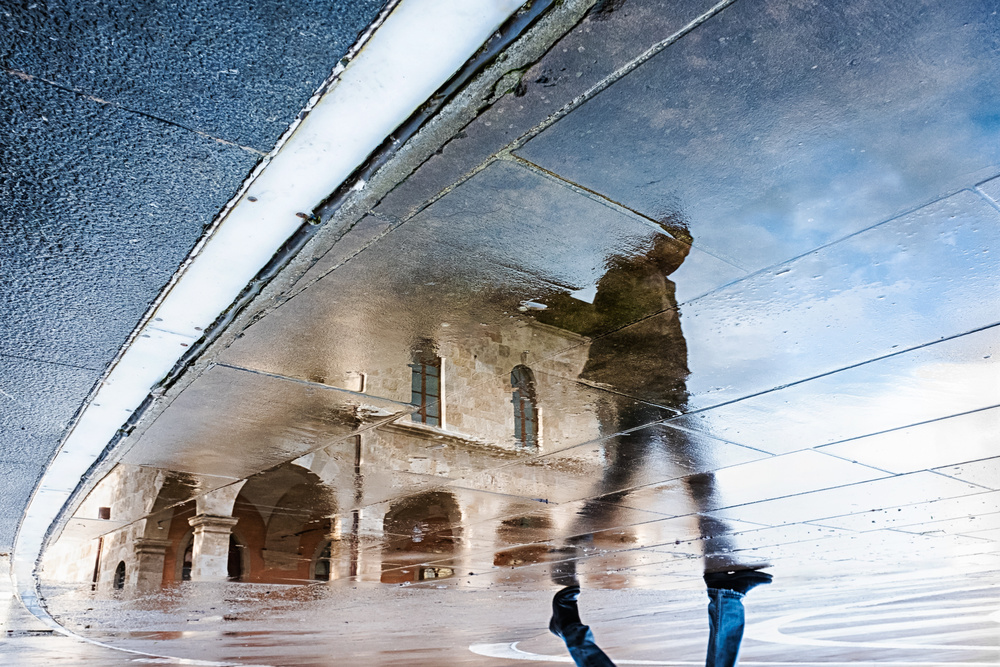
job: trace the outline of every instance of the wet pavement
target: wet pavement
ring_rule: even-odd
[[[188,583],[151,597],[127,600],[97,599],[71,591],[51,589],[48,596],[60,622],[94,640],[120,648],[227,664],[298,665],[514,664],[525,661],[553,664],[565,661],[562,643],[546,631],[551,587],[544,572],[534,579],[523,567],[521,573],[468,578],[473,585],[456,586],[441,582],[397,586],[344,580],[307,586]],[[988,573],[958,575],[948,570],[919,571],[873,576],[839,570],[819,579],[787,572],[782,581],[752,594],[741,663],[754,666],[794,664],[837,665],[858,663],[905,665],[996,664],[995,614],[997,600],[995,581]],[[585,588],[580,611],[605,650],[620,664],[703,665],[705,641],[704,594],[695,580],[662,575],[672,559],[667,554],[623,568],[609,556],[603,563],[623,584],[647,570],[655,573],[648,585]],[[18,664],[41,664],[43,660],[85,665],[149,663],[156,658],[124,655],[69,639],[25,633],[6,639],[3,648],[17,647]]]
[[[44,561],[43,588],[51,614],[81,637],[151,654],[246,664],[506,664],[514,660],[567,661],[561,642],[545,632],[551,594],[573,573],[584,588],[580,609],[607,651],[624,664],[702,664],[706,635],[703,571],[767,566],[776,581],[749,596],[744,665],[879,663],[896,665],[995,664],[1000,657],[1000,472],[997,278],[1000,241],[997,13],[985,3],[848,2],[832,7],[751,1],[672,4],[604,1],[477,118],[360,221],[269,310],[220,352],[153,422],[129,437],[119,465],[84,501]],[[26,635],[23,651],[50,650]]]

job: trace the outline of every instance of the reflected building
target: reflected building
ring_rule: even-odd
[[[92,584],[97,591],[148,591],[186,581],[230,581],[278,583],[305,583],[354,576],[371,577],[390,584],[452,576],[455,564],[427,564],[459,557],[469,546],[457,529],[465,510],[455,495],[444,490],[427,490],[470,470],[490,467],[545,452],[547,444],[599,436],[597,420],[572,404],[579,397],[559,379],[567,370],[578,374],[586,355],[586,338],[523,318],[504,329],[484,327],[478,339],[419,340],[410,348],[412,363],[395,368],[381,367],[354,374],[354,380],[410,385],[412,408],[400,415],[365,408],[364,384],[354,387],[355,408],[312,415],[311,432],[331,443],[306,455],[241,481],[120,463],[85,499],[61,539],[47,551],[44,573],[48,580]],[[569,350],[557,359],[539,359],[535,368],[559,371],[556,375],[537,374],[525,361],[550,350]],[[487,513],[509,514],[500,495]],[[593,458],[593,469],[600,470],[600,457]],[[345,427],[357,434],[343,436]]]
[[[379,580],[383,583],[400,583],[448,577],[455,573],[452,567],[424,565],[427,561],[443,560],[454,556],[459,540],[458,527],[461,523],[461,510],[454,495],[445,491],[433,491],[402,499],[392,503],[383,520],[383,541],[381,561],[382,574]]]
[[[350,368],[311,378],[309,402],[277,418],[286,430],[313,444],[309,453],[241,480],[121,463],[84,501],[65,536],[48,552],[45,574],[55,579],[93,584],[97,589],[148,591],[189,580],[298,583],[360,577],[391,584],[450,577],[472,553],[490,548],[492,567],[504,568],[577,558],[585,553],[562,549],[558,541],[613,549],[639,540],[642,527],[606,532],[622,523],[616,495],[641,483],[641,475],[652,467],[670,478],[689,476],[689,499],[670,512],[681,515],[701,511],[714,492],[709,467],[680,431],[649,426],[685,410],[686,348],[670,274],[680,266],[690,249],[690,236],[681,223],[667,222],[661,231],[651,231],[637,252],[610,255],[591,304],[562,291],[540,297],[536,305],[498,323],[481,323],[436,337],[415,335],[408,348],[409,362]],[[549,517],[548,498],[563,486],[588,499],[575,513]],[[391,388],[409,388],[407,405],[388,410],[376,406],[367,392],[392,397]],[[726,551],[725,527],[718,521],[700,531],[716,551]],[[540,457],[579,442],[601,443],[597,448],[575,446],[559,465],[539,465]],[[515,480],[483,478],[479,472],[525,465]],[[512,495],[536,494],[538,504],[527,513]],[[461,488],[490,491],[463,502]],[[322,392],[336,394],[334,407],[323,404]],[[237,439],[255,438],[247,428],[233,432]],[[344,378],[341,387],[327,385],[326,377]],[[669,470],[657,469],[658,458],[669,462]],[[257,437],[267,440],[273,421]],[[493,519],[477,527],[477,516]]]

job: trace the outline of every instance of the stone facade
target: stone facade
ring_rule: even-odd
[[[542,324],[515,320],[505,329],[482,326],[475,336],[447,338],[433,344],[443,364],[445,420],[441,427],[417,423],[408,416],[367,429],[244,481],[213,489],[195,475],[121,465],[115,468],[82,503],[75,517],[89,526],[89,531],[68,532],[46,554],[44,575],[48,578],[82,583],[92,581],[100,547],[96,588],[113,591],[118,564],[125,563],[124,589],[140,592],[183,581],[239,580],[292,583],[349,576],[372,576],[388,583],[444,576],[460,567],[473,546],[496,541],[499,549],[508,546],[494,526],[468,527],[463,535],[455,532],[466,516],[510,514],[505,497],[483,493],[468,500],[446,490],[426,491],[454,480],[473,479],[479,472],[559,448],[562,444],[600,438],[597,400],[575,379],[586,361],[589,339]],[[341,380],[378,397],[409,402],[411,369],[404,356],[376,368],[362,369]],[[538,438],[528,444],[516,435],[511,373],[516,365],[531,368]],[[575,465],[591,466],[598,475],[603,463],[599,454],[587,453]],[[429,559],[454,561],[450,567],[418,565]],[[391,534],[381,549],[370,548],[369,537],[383,538]],[[96,518],[109,507],[111,517],[103,524]],[[378,419],[378,415],[359,415],[361,421]]]

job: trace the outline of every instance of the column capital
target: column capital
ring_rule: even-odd
[[[137,555],[147,554],[154,555],[161,555],[165,553],[167,549],[171,544],[170,540],[147,538],[138,538],[134,544],[134,550]]]
[[[215,515],[201,514],[188,519],[188,524],[195,529],[195,532],[207,532],[230,533],[232,529],[238,522],[238,518],[227,516],[219,516]]]

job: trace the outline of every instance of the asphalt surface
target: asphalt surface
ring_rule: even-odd
[[[4,3],[0,10],[0,153],[0,282],[0,327],[0,550],[9,550],[27,497],[78,408],[146,310],[213,219],[264,153],[268,152],[383,4],[380,0],[353,2],[275,2],[223,9],[209,2],[160,7],[140,2],[82,3]]]

